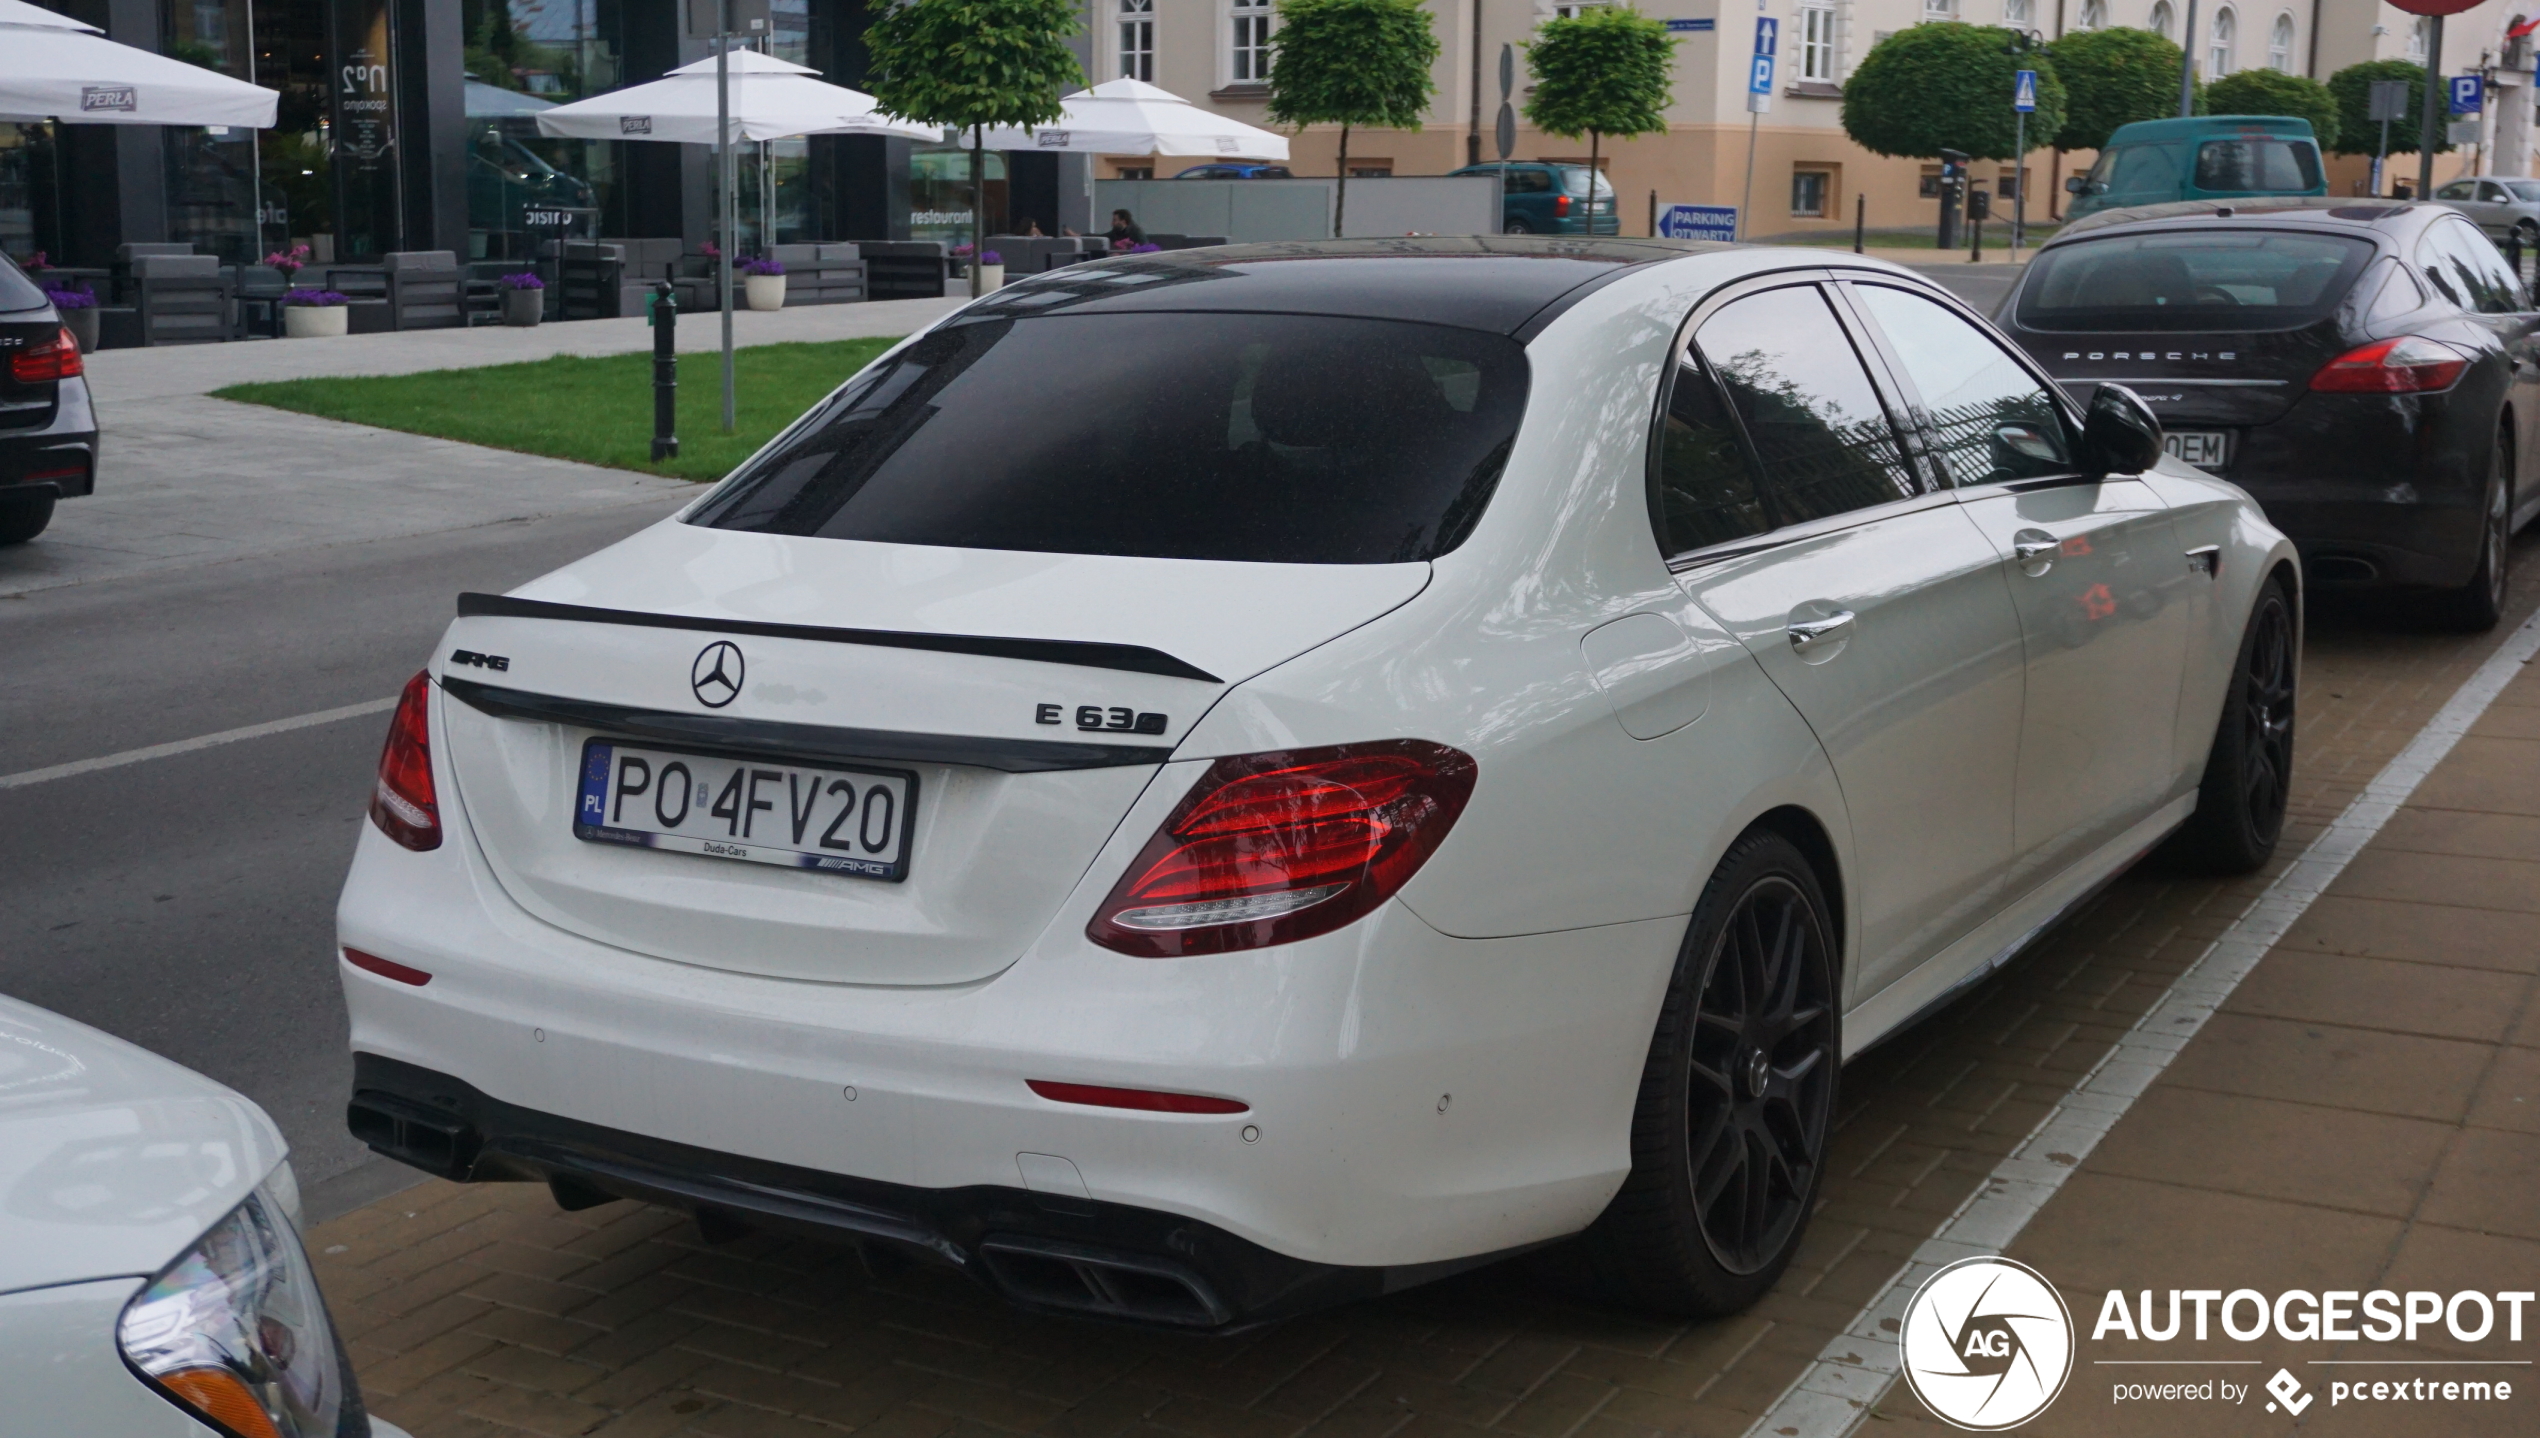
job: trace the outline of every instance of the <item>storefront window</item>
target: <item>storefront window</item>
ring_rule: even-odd
[[[552,139],[539,135],[535,112],[622,86],[626,82],[622,60],[623,4],[615,0],[467,0],[461,6],[466,42],[470,258],[496,260],[535,259],[541,242],[559,237],[626,233],[620,142]]]
[[[953,244],[966,243],[971,236],[970,151],[965,147],[919,145],[910,156],[910,238],[917,240],[935,240]],[[995,234],[1004,230],[1007,211],[1007,173],[1002,152],[985,151],[982,188],[985,218],[982,234]]]
[[[38,251],[49,251],[57,263],[63,258],[57,188],[58,157],[49,123],[0,123],[0,250],[23,261]]]
[[[244,127],[164,127],[162,135],[168,208],[168,237],[233,263],[253,258],[257,251],[257,176],[260,160],[258,134]],[[248,0],[167,0],[162,13],[162,52],[172,58],[251,83],[256,79]]]

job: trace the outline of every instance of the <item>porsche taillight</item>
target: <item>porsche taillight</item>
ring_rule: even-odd
[[[2313,391],[2337,393],[2418,393],[2448,389],[2468,367],[2469,357],[2445,343],[2418,336],[2404,336],[2364,345],[2332,360],[2313,376],[2308,387]]]
[[[1291,942],[1335,930],[1370,912],[1402,887],[1440,846],[1471,794],[1477,768],[1468,754],[1426,741],[1398,740],[1221,758],[1213,763],[1128,867],[1087,926],[1090,939],[1106,948],[1147,958],[1213,954]]]
[[[52,383],[84,373],[84,361],[73,333],[63,326],[50,338],[12,353],[7,361],[11,380],[21,384]]]
[[[441,841],[428,735],[428,709],[431,684],[427,673],[419,673],[406,684],[394,713],[380,761],[370,811],[371,820],[391,839],[412,850],[427,851],[438,847]]]

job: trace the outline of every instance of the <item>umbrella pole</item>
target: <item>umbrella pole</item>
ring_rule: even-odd
[[[722,240],[717,261],[721,331],[722,433],[731,434],[736,429],[733,342],[732,248],[737,244],[734,183],[734,153],[730,133],[729,78],[730,0],[724,0],[719,7],[722,29],[717,38],[718,127],[717,132],[718,177]]]

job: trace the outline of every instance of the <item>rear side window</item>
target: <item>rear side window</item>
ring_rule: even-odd
[[[1762,465],[1772,514],[1781,524],[1812,520],[1914,496],[1921,491],[1904,458],[1896,433],[1848,337],[1815,287],[1801,286],[1770,290],[1730,303],[1703,324],[1695,337],[1705,363],[1717,373]]]
[[[1489,500],[1522,414],[1528,377],[1522,346],[1502,335],[1442,326],[1329,316],[1153,313],[1004,318],[952,325],[929,334],[858,375],[710,497],[689,522],[721,529],[951,547],[1260,562],[1368,564],[1430,559],[1459,545]]]
[[[2263,330],[2297,328],[2325,316],[2342,299],[2374,252],[2370,242],[2348,236],[2252,230],[2120,235],[2045,249],[2032,261],[2014,313],[2020,327],[2040,331],[2183,330]]]
[[[2318,154],[2310,142],[2259,137],[2206,140],[2198,147],[2194,183],[2200,190],[2269,193],[2304,193],[2318,189],[2323,182]]]
[[[1690,353],[1680,362],[1669,395],[1661,432],[1654,510],[1663,550],[1669,557],[1766,532],[1771,526],[1763,508],[1753,469],[1714,384]]]
[[[2484,234],[2466,221],[2448,220],[2431,226],[2417,244],[2418,267],[2445,297],[2464,308],[2491,314],[2515,313],[2525,308],[2521,287],[2511,268]]]
[[[1504,173],[1504,193],[1548,193],[1553,189],[1552,177],[1548,171],[1528,169],[1512,169]]]

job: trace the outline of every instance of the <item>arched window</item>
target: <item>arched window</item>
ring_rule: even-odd
[[[2426,57],[2429,46],[2431,19],[2426,17],[2417,17],[2411,26],[2407,49],[2408,58],[2422,62]]]
[[[2227,7],[2216,10],[2212,21],[2206,73],[2209,79],[2217,79],[2232,72],[2234,63],[2236,32],[2236,17],[2234,11]]]
[[[2106,0],[2085,0],[2080,12],[2079,30],[2092,31],[2103,29],[2107,27],[2107,11]]]
[[[2295,36],[2295,21],[2290,13],[2280,13],[2272,26],[2269,39],[2268,64],[2271,69],[2285,73],[2292,73],[2292,59]]]
[[[2150,27],[2153,32],[2166,39],[2174,39],[2176,32],[2175,14],[2169,0],[2158,0],[2152,8]]]

